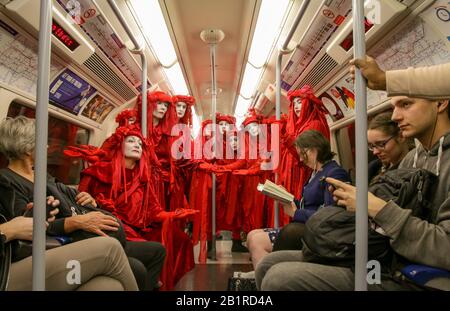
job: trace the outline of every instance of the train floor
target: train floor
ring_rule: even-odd
[[[216,260],[212,260],[208,259],[206,264],[198,264],[199,245],[194,247],[194,254],[196,262],[195,268],[186,274],[177,284],[174,289],[180,291],[223,291],[227,290],[229,277],[233,276],[233,272],[238,271],[248,272],[253,270],[248,252],[244,253],[231,252],[232,241],[225,238],[216,242]]]

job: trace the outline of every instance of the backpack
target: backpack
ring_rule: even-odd
[[[346,267],[353,267],[355,259],[355,213],[347,211],[344,207],[334,206],[328,206],[320,209],[306,222],[305,231],[303,238],[303,250],[304,261]],[[430,221],[433,212],[431,202],[437,180],[437,176],[424,169],[395,169],[387,172],[383,175],[376,177],[369,187],[370,192],[386,201],[392,200],[401,207],[412,210],[412,215]],[[389,238],[379,233],[369,225],[368,234],[368,260],[378,260],[384,270],[392,270],[394,254],[389,243]]]

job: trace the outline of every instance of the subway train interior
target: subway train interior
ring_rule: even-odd
[[[428,177],[444,194],[430,196],[430,206],[441,195],[441,207],[422,219],[395,200],[370,196],[356,194],[356,217],[347,197],[359,189],[376,191],[368,180],[373,162],[378,164],[374,179],[396,169],[403,157],[415,157],[414,168],[422,168],[418,144],[426,140],[432,158],[436,132],[439,158],[430,169],[434,178],[450,180],[446,175],[447,120],[440,115],[448,112],[448,97],[421,100],[421,96],[399,97],[400,93],[371,85],[361,64],[351,65],[353,58],[364,59],[382,73],[414,67],[430,67],[450,63],[450,1],[442,0],[43,0],[0,0],[0,120],[9,124],[0,127],[0,175],[14,195],[1,204],[13,207],[12,214],[1,216],[1,248],[10,246],[9,260],[2,260],[1,290],[116,290],[116,285],[123,290],[186,291],[309,290],[365,290],[375,288],[390,290],[450,290],[450,227],[449,186]],[[314,223],[331,205],[353,219],[350,243],[333,258],[319,259],[309,243],[326,243],[310,237],[331,223]],[[87,277],[82,267],[91,263],[87,253],[114,238],[122,243],[113,260],[123,256],[128,275],[104,264],[112,260],[97,261],[103,270]],[[383,267],[372,252],[372,238],[385,246],[390,267],[404,261],[403,267],[414,267],[410,275],[420,274],[424,266],[427,284],[419,284],[404,271],[390,271],[390,280],[384,279]],[[406,123],[407,108],[426,102],[434,108],[414,117],[423,123],[432,118],[432,134],[414,135],[412,122]],[[34,209],[34,235],[9,234],[14,220],[27,218]],[[317,278],[340,278],[329,267],[345,272],[348,283],[328,281],[318,284],[310,274],[318,273]],[[16,259],[13,240],[28,240],[29,254]],[[73,267],[57,250],[72,247]],[[400,246],[409,234],[417,242],[412,246]],[[422,204],[422,190],[408,194]],[[279,260],[286,250],[295,250],[297,255]],[[24,138],[32,126],[37,141]],[[391,145],[402,146],[395,156],[389,154]],[[379,200],[383,203],[374,215],[371,209]],[[425,228],[426,233],[407,231],[412,227]],[[424,79],[413,83],[420,86],[434,82]],[[337,258],[350,247],[349,258]],[[413,84],[406,79],[399,81],[407,88]],[[64,282],[47,277],[60,274]],[[439,81],[449,79],[448,68]],[[86,243],[77,253],[75,245]],[[39,135],[48,141],[39,145]],[[49,239],[60,243],[49,247]],[[114,256],[109,248],[105,256]],[[382,131],[391,125],[392,132]]]

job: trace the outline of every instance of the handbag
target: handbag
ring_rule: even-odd
[[[11,262],[16,262],[32,255],[32,242],[25,240],[15,240],[10,243],[12,246],[12,253]],[[58,237],[46,236],[46,250],[52,249],[71,242],[71,239],[67,237]]]
[[[126,237],[122,222],[115,216],[109,212],[93,206],[94,205],[88,204],[82,206],[77,203],[76,197],[79,192],[75,189],[67,186],[62,183],[52,180],[47,181],[47,194],[52,195],[60,201],[59,209],[60,211],[57,216],[60,215],[64,217],[70,217],[74,212],[79,215],[91,212],[99,212],[114,217],[120,225],[117,231],[104,231],[107,235],[118,240],[122,246],[126,246]],[[71,242],[75,242],[99,236],[94,233],[81,230],[77,230],[69,234],[70,236]]]
[[[5,243],[5,242],[1,236],[0,237],[0,291],[5,291],[7,287],[9,278],[9,274],[11,262],[11,243]],[[1,214],[0,215],[0,223],[6,223],[7,221],[5,217]]]
[[[228,286],[227,290],[230,291],[257,291],[256,282],[257,281],[253,278],[232,277],[230,277],[228,281]]]

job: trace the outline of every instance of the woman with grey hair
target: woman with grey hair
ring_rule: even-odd
[[[55,220],[50,223],[47,229],[47,234],[53,236],[62,236],[67,240],[75,242],[95,237],[102,236],[106,237],[111,236],[118,240],[124,248],[140,289],[147,290],[153,289],[163,265],[165,256],[165,249],[160,243],[152,242],[126,242],[122,226],[118,219],[111,214],[98,208],[96,202],[90,194],[76,190],[56,181],[52,176],[47,177],[47,195],[53,196],[60,201],[59,210]],[[15,118],[9,118],[0,124],[0,150],[9,160],[8,168],[0,169],[0,176],[7,180],[15,193],[13,217],[22,216],[26,210],[26,205],[33,201],[34,180],[35,120],[20,116]]]
[[[46,290],[137,290],[137,285],[126,256],[119,242],[112,238],[102,238],[98,237],[55,248],[46,252]],[[16,204],[20,202],[14,198],[22,195],[14,190],[10,182],[5,176],[0,176],[0,190],[2,194],[0,201],[0,254],[2,266],[0,270],[10,272],[2,274],[5,278],[9,278],[9,282],[0,281],[1,290],[31,290],[32,260],[31,256],[15,261],[9,266],[6,249],[12,246],[14,240],[32,241],[33,221],[31,217],[25,217],[21,215],[15,215]],[[21,172],[28,172],[28,174],[18,174],[17,177],[33,180],[33,174],[32,167],[34,155],[34,141],[35,129],[33,120],[23,117],[13,119],[9,118],[0,125],[0,151],[8,158],[10,166]],[[77,260],[82,270],[79,277],[79,282],[67,283],[67,263],[71,260]],[[52,224],[58,211],[59,201],[50,196],[47,199],[47,205],[53,210],[48,214],[48,222]],[[32,201],[22,207],[29,212],[32,207]],[[12,247],[12,257],[17,259],[17,247]],[[26,169],[31,167],[31,171]]]
[[[0,126],[0,152],[6,156],[9,162],[7,168],[0,170],[0,175],[5,177],[19,196],[15,201],[14,211],[15,215],[22,215],[25,211],[27,203],[32,202],[34,177],[35,125],[35,120],[20,116],[15,118],[7,118]],[[68,234],[77,230],[82,230],[103,236],[108,236],[104,231],[117,231],[120,225],[114,217],[105,214],[98,211],[84,214],[74,210],[71,206],[69,211],[60,210],[59,216],[49,228],[54,233],[60,235]],[[95,200],[87,192],[80,192],[75,195],[76,203],[82,206],[90,206],[97,207]],[[58,183],[58,188],[63,192],[70,189]],[[47,182],[52,184],[57,183],[50,176]],[[47,189],[48,192],[53,189]]]

